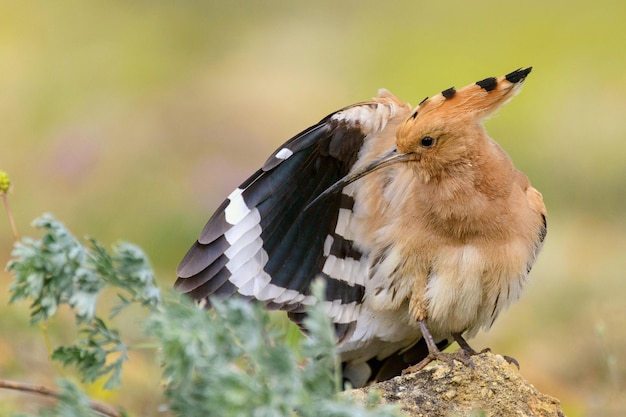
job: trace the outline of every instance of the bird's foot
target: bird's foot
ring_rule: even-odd
[[[453,336],[457,341],[461,347],[461,349],[451,353],[440,351],[435,342],[426,325],[425,319],[418,321],[422,335],[427,345],[429,353],[422,361],[403,370],[402,374],[404,374],[418,371],[422,369],[430,363],[436,360],[448,363],[452,367],[454,367],[454,361],[460,362],[469,367],[474,368],[474,364],[470,357],[477,354],[460,335],[454,334]]]
[[[461,348],[463,350],[470,356],[491,352],[491,348],[486,348],[480,351],[481,352],[476,352],[467,342],[460,333],[456,333],[452,336]],[[505,355],[501,355],[508,363],[516,366],[519,371],[520,367],[519,362],[515,358]]]
[[[460,333],[451,334],[461,348],[451,353],[445,352],[441,352],[436,345],[433,338],[428,330],[424,321],[420,321],[419,324],[424,338],[428,347],[429,353],[422,361],[403,370],[402,374],[412,373],[422,369],[432,362],[436,360],[443,362],[448,363],[450,367],[454,368],[454,362],[457,361],[473,369],[474,363],[471,357],[477,355],[490,352],[490,348],[486,348],[478,352],[470,346]],[[502,356],[507,362],[514,365],[519,369],[519,365],[518,361],[511,357],[507,356]]]

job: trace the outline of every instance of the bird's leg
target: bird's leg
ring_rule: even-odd
[[[462,336],[460,333],[453,333],[452,335],[454,339],[460,347],[460,348],[464,350],[468,356],[472,356],[481,353],[489,352],[491,350],[488,348],[485,349],[480,352],[476,352],[468,343]]]
[[[403,370],[402,374],[404,374],[418,371],[422,369],[432,361],[437,360],[450,364],[450,366],[454,366],[453,362],[456,360],[468,366],[473,367],[473,363],[470,358],[470,356],[464,348],[451,353],[441,352],[437,346],[431,334],[426,325],[426,320],[419,320],[418,323],[423,337],[427,345],[429,353],[422,361]],[[463,340],[465,346],[466,346],[475,353],[467,343]]]
[[[468,357],[492,351],[488,348],[483,349],[479,352],[475,351],[462,336],[460,333],[453,333],[452,335],[455,340],[463,351],[465,352]],[[518,361],[514,358],[506,355],[502,355],[503,357],[508,363],[513,364],[519,369],[520,367]]]

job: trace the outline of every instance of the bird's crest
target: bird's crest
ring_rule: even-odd
[[[398,130],[398,151],[403,152],[408,152],[414,140],[425,133],[420,131],[423,126],[434,126],[446,124],[450,121],[468,123],[479,123],[494,113],[511,99],[515,94],[519,92],[524,80],[531,71],[532,67],[519,69],[499,78],[490,77],[469,85],[457,90],[453,87],[449,88],[434,96],[423,100],[414,110],[412,114]]]

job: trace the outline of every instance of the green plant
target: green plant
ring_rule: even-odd
[[[340,388],[340,371],[331,324],[320,305],[311,306],[305,325],[309,337],[295,339],[295,351],[285,345],[285,331],[270,325],[269,313],[259,305],[236,298],[213,301],[214,309],[208,312],[177,293],[162,297],[145,254],[136,246],[126,243],[115,245],[110,253],[95,240],[89,238],[87,246],[78,241],[62,224],[48,214],[33,222],[43,233],[40,239],[25,238],[16,244],[8,268],[14,276],[11,301],[25,300],[30,302],[31,322],[45,322],[57,313],[59,306],[66,304],[72,309],[79,331],[76,343],[55,349],[51,357],[65,366],[74,365],[84,382],[106,377],[105,388],[115,389],[121,385],[121,371],[128,349],[120,332],[107,324],[107,318],[124,313],[129,305],[137,304],[149,310],[145,333],[158,348],[162,365],[166,399],[171,411],[178,416],[346,416],[397,416],[395,408],[376,406],[360,407],[337,395]],[[122,416],[121,412],[90,401],[75,385],[64,379],[59,380],[60,391],[25,389],[59,398],[56,408],[42,410],[40,416],[61,416],[96,415],[94,410],[109,416]],[[119,301],[104,319],[97,314],[98,300],[105,289],[115,290]],[[320,281],[312,288],[319,300],[324,291]]]
[[[105,388],[110,389],[119,387],[122,365],[127,359],[127,346],[121,341],[118,330],[109,328],[104,320],[96,315],[96,308],[99,296],[106,287],[115,288],[120,303],[112,309],[110,316],[116,315],[134,302],[154,310],[160,303],[160,293],[155,284],[154,277],[146,257],[140,249],[128,243],[121,243],[113,248],[113,253],[109,254],[97,241],[90,239],[88,248],[82,244],[59,222],[48,214],[34,220],[34,226],[44,231],[40,240],[26,238],[16,243],[7,267],[15,279],[9,288],[12,295],[10,301],[30,300],[31,323],[44,322],[56,313],[60,305],[67,304],[75,314],[76,323],[79,328],[79,336],[75,344],[58,348],[52,354],[52,358],[65,365],[74,364],[80,372],[84,382],[93,382],[106,375]]]

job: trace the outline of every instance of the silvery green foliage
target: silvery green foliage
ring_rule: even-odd
[[[92,382],[103,376],[108,377],[104,388],[111,389],[119,386],[122,366],[127,359],[127,348],[120,338],[117,330],[109,328],[104,320],[96,315],[98,298],[105,288],[113,286],[120,301],[109,316],[117,314],[128,305],[136,302],[151,309],[156,308],[160,302],[160,294],[147,258],[140,249],[130,243],[119,243],[110,253],[93,239],[88,240],[89,246],[82,245],[62,224],[49,215],[44,215],[33,222],[34,226],[44,232],[39,240],[28,238],[16,243],[7,269],[12,272],[15,281],[10,285],[11,301],[26,300],[30,302],[32,322],[46,321],[55,314],[60,305],[68,304],[74,312],[80,335],[74,345],[58,347],[51,356],[65,365],[73,364],[80,372],[84,381]]]
[[[7,269],[13,273],[14,280],[9,289],[11,293],[11,302],[24,299],[31,301],[31,322],[44,321],[55,314],[59,305],[68,304],[73,308],[79,321],[89,321],[94,317],[97,297],[105,284],[89,265],[88,250],[76,240],[63,225],[47,214],[33,221],[34,226],[45,232],[40,240],[25,238],[15,244]]]
[[[127,243],[117,244],[110,253],[92,239],[85,247],[58,221],[47,214],[33,222],[44,233],[39,240],[25,238],[15,246],[8,267],[14,276],[11,301],[26,300],[30,302],[32,322],[45,321],[54,315],[59,305],[66,304],[73,309],[80,334],[74,345],[58,347],[52,357],[65,365],[74,364],[85,382],[107,377],[106,388],[119,387],[122,364],[126,359],[127,348],[116,329],[112,329],[97,314],[97,299],[106,288],[114,288],[120,301],[108,315],[123,314],[126,306],[136,303],[149,308],[150,313],[145,333],[159,346],[165,383],[165,393],[169,409],[179,416],[332,417],[382,417],[399,415],[393,408],[356,406],[347,399],[337,395],[341,388],[340,362],[336,351],[334,330],[321,304],[312,306],[305,322],[308,337],[293,338],[292,346],[287,347],[284,327],[270,325],[270,314],[259,305],[235,297],[227,300],[213,300],[213,311],[206,311],[179,294],[163,302],[147,259],[140,249]],[[90,409],[88,399],[76,386],[65,380],[60,380],[61,398],[55,408],[41,411],[40,417],[62,416],[67,417],[97,415]],[[317,281],[312,291],[319,300],[324,293],[323,283]]]
[[[340,389],[340,368],[335,346],[335,338],[330,321],[320,305],[313,306],[305,323],[308,334],[295,349],[302,351],[304,359],[299,361],[293,351],[280,342],[285,333],[269,325],[269,314],[259,305],[235,298],[223,301],[213,300],[214,311],[208,313],[186,299],[164,302],[162,310],[153,314],[148,324],[148,333],[156,337],[161,347],[164,377],[167,382],[166,393],[173,411],[182,416],[246,416],[265,417],[288,416],[314,417],[321,416],[353,417],[362,416],[398,416],[392,408],[369,409],[355,405],[337,394]],[[324,294],[317,283],[314,294]]]

